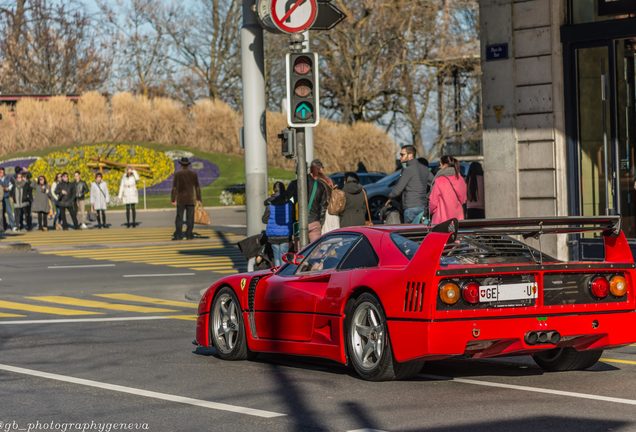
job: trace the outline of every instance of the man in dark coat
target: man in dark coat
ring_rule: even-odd
[[[181,170],[175,173],[171,195],[172,204],[177,206],[177,212],[175,220],[175,231],[173,235],[173,240],[179,240],[183,238],[182,232],[184,211],[186,215],[186,232],[185,236],[188,240],[193,239],[194,214],[196,201],[201,201],[201,192],[198,177],[196,173],[189,169],[190,163],[188,158],[182,157],[179,162],[181,166]]]
[[[79,227],[75,204],[75,188],[73,184],[69,182],[69,177],[68,173],[63,173],[61,182],[56,187],[55,193],[58,197],[58,207],[60,208],[62,224],[64,230],[68,230],[68,223],[66,217],[66,211],[69,212],[75,229],[79,229]]]
[[[359,182],[359,178],[356,173],[348,172],[345,175],[345,183],[343,189],[346,195],[345,207],[340,216],[340,227],[358,226],[362,226],[368,218],[367,209],[367,204],[364,190]]]

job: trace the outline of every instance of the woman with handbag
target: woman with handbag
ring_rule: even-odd
[[[367,208],[367,203],[366,194],[363,187],[359,182],[359,178],[357,174],[353,172],[347,172],[345,175],[343,190],[346,196],[344,209],[340,216],[340,227],[358,226],[365,225],[369,219],[370,220]]]
[[[139,199],[138,197],[137,184],[140,178],[137,172],[131,166],[127,166],[126,171],[121,180],[118,197],[126,205],[126,228],[136,227],[136,209],[135,207]],[[132,216],[132,224],[131,221],[131,214]]]
[[[429,199],[429,207],[432,217],[431,224],[437,224],[453,218],[460,220],[464,220],[464,213],[463,206],[466,202],[467,196],[466,184],[460,174],[460,170],[459,161],[452,156],[444,155],[440,161],[440,168],[434,179]]]
[[[91,183],[90,199],[91,207],[91,212],[96,213],[97,225],[97,229],[107,228],[105,211],[107,208],[108,203],[110,199],[107,183],[103,181],[103,177],[101,173],[97,173],[95,176],[95,181]]]

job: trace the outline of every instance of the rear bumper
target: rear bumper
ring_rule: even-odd
[[[403,362],[419,358],[437,359],[461,355],[468,355],[481,358],[521,354],[529,354],[557,347],[573,347],[579,350],[602,349],[616,347],[636,342],[636,311],[628,312],[598,313],[574,315],[543,316],[540,320],[538,316],[497,319],[474,319],[439,321],[388,320],[389,331],[394,355],[397,361]],[[545,344],[529,345],[524,341],[525,334],[532,331],[556,331],[562,336],[558,344]]]

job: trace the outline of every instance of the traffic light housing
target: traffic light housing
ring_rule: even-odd
[[[319,112],[319,88],[318,57],[317,53],[287,53],[286,58],[287,100],[287,113],[288,123],[290,127],[314,127],[318,125],[320,117]]]
[[[295,139],[295,129],[286,128],[277,136],[281,141],[281,145],[282,155],[287,158],[290,159],[294,158],[296,154]]]

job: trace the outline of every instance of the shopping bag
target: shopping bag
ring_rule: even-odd
[[[195,224],[204,225],[210,225],[211,223],[210,217],[200,201],[197,201],[195,208],[195,216],[194,218]]]

